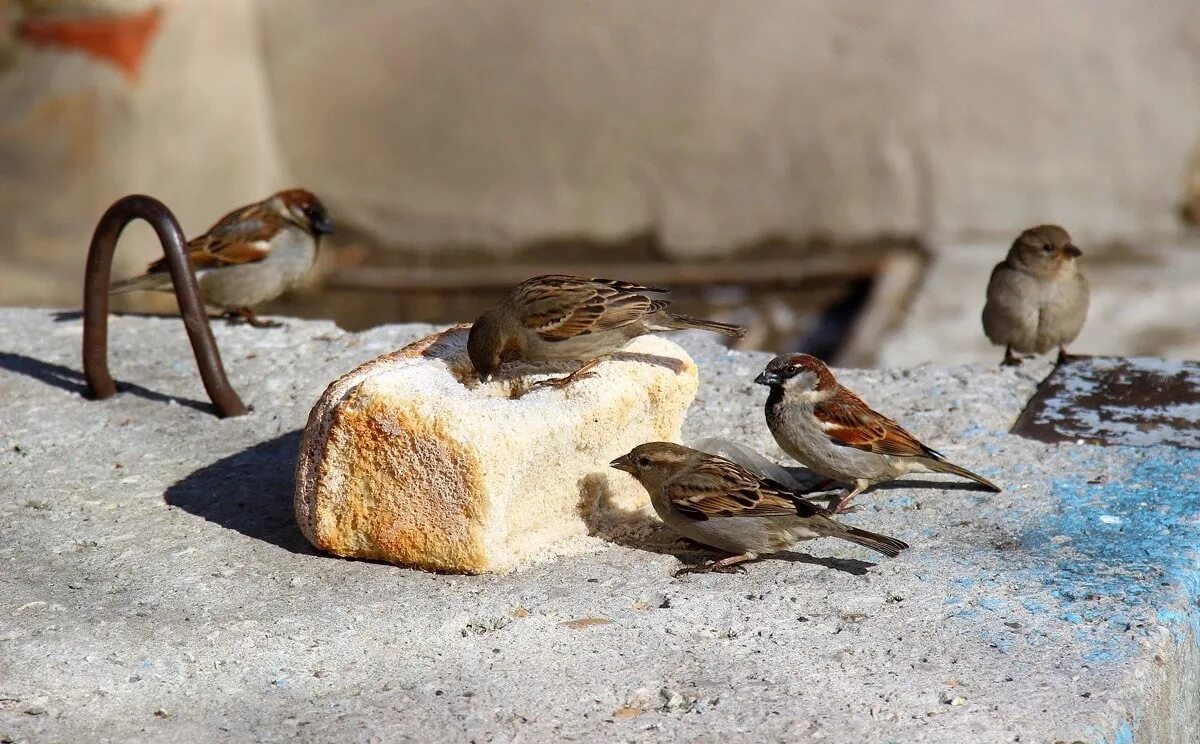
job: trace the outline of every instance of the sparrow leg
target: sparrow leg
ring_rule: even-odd
[[[738,564],[757,559],[758,555],[752,552],[748,552],[738,555],[730,556],[723,559],[684,567],[676,571],[673,576],[677,577],[692,573],[708,573],[712,572],[728,574],[744,572],[744,568]]]
[[[858,479],[855,483],[854,488],[849,491],[843,496],[831,507],[831,511],[836,514],[841,513],[846,513],[849,511],[848,504],[855,496],[863,492],[870,485],[866,482]]]
[[[595,372],[590,371],[608,357],[598,357],[587,362],[579,368],[565,377],[548,379],[536,382],[531,387],[532,390],[540,387],[552,387],[560,389],[575,381],[589,377],[594,376]]]
[[[236,324],[244,322],[256,328],[275,328],[280,327],[284,324],[278,321],[273,321],[263,320],[259,318],[248,308],[238,308],[227,311],[223,316],[231,323]]]
[[[1002,367],[1013,366],[1020,366],[1022,362],[1022,359],[1014,354],[1011,347],[1006,347],[1005,356],[1001,364]]]
[[[1056,363],[1059,365],[1067,364],[1084,358],[1080,355],[1069,354],[1065,349],[1065,347],[1060,347]]]

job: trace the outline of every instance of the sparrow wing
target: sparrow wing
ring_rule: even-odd
[[[615,329],[632,323],[667,306],[669,301],[662,299],[653,299],[642,293],[666,293],[664,289],[650,287],[614,280],[585,278],[562,275],[547,275],[528,280],[514,289],[513,304],[518,310],[523,325],[549,342],[561,341],[582,335]]]
[[[272,247],[271,240],[284,225],[281,218],[263,209],[259,203],[228,213],[206,233],[189,241],[187,247],[189,260],[196,269],[212,268],[251,263],[263,260],[269,255]],[[166,259],[162,258],[150,264],[147,273],[164,272],[168,270]]]
[[[923,444],[897,423],[872,409],[849,390],[840,387],[837,395],[816,405],[813,413],[826,434],[833,443],[879,454],[914,457],[930,457],[941,459],[941,455]]]
[[[819,507],[796,495],[784,486],[773,481],[761,479],[745,468],[723,458],[710,456],[685,469],[664,485],[663,492],[674,508],[684,515],[700,521],[720,517],[810,516],[819,511]]]

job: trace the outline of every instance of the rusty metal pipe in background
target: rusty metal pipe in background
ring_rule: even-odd
[[[107,337],[110,283],[112,260],[117,242],[127,223],[141,218],[152,226],[162,245],[183,319],[206,391],[221,417],[244,415],[248,410],[228,381],[210,326],[204,305],[200,298],[195,273],[186,255],[186,241],[176,218],[162,202],[146,195],[128,195],[112,204],[97,224],[90,246],[85,274],[83,344],[83,367],[88,386],[96,399],[112,397],[118,391],[107,366]]]

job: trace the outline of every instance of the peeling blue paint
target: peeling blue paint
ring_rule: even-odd
[[[1053,610],[1063,621],[1102,631],[1083,633],[1084,659],[1093,662],[1118,661],[1136,652],[1136,637],[1166,626],[1180,642],[1187,624],[1200,630],[1200,612],[1195,611],[1200,589],[1200,569],[1194,553],[1200,545],[1200,450],[1165,447],[1117,448],[1127,464],[1126,473],[1114,472],[1110,461],[1101,461],[1098,449],[1082,447],[1072,452],[1073,467],[1053,482],[1050,495],[1059,508],[1036,528],[1025,531],[1018,541],[1036,560],[1025,572],[1058,601]],[[1040,614],[1048,610],[1042,603],[1029,599],[1022,603],[1027,611]]]

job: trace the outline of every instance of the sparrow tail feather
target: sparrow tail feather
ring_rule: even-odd
[[[932,471],[956,475],[973,481],[981,485],[990,491],[998,493],[1002,490],[1001,488],[989,480],[962,467],[944,460],[940,460],[930,459],[925,463]]]
[[[879,552],[889,557],[895,557],[903,550],[909,548],[908,544],[898,539],[852,527],[847,527],[844,532],[839,532],[835,536]]]
[[[681,330],[696,329],[710,331],[735,338],[740,338],[745,335],[746,329],[740,326],[702,319],[691,316],[661,312],[662,321],[661,325],[664,330]]]

